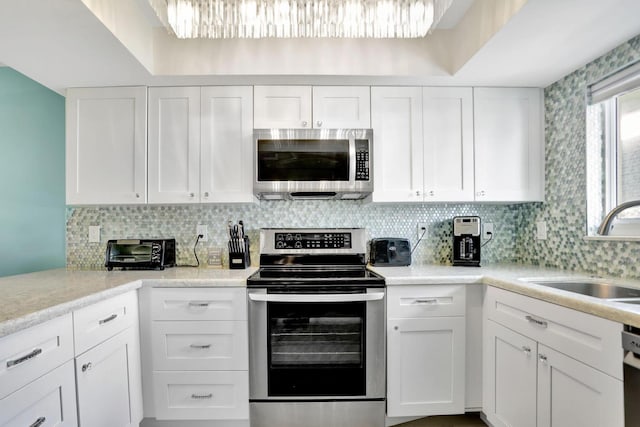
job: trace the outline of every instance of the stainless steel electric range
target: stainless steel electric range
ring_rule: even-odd
[[[366,233],[364,229],[262,229],[260,239],[260,269],[248,279],[250,362],[250,414],[252,427],[383,427],[385,420],[385,283],[382,277],[366,269]]]

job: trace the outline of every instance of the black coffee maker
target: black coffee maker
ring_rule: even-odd
[[[481,221],[479,216],[459,216],[453,218],[453,266],[480,266],[481,242]]]

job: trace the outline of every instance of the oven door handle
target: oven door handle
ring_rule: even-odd
[[[374,293],[350,294],[275,294],[253,293],[248,294],[249,299],[253,301],[266,302],[309,302],[313,303],[318,302],[357,302],[382,300],[384,297],[384,292],[372,292]]]

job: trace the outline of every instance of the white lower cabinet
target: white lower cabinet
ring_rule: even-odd
[[[622,375],[617,370],[607,373],[614,360],[622,367],[622,351],[619,344],[621,325],[569,309],[505,291],[489,287],[485,304],[484,350],[483,409],[488,421],[495,427],[517,426],[522,427],[578,426],[583,427],[622,427],[624,423]],[[560,347],[588,334],[590,353],[581,361],[579,356],[570,356],[550,346],[561,334],[564,340],[557,342]],[[617,338],[618,346],[612,347],[604,344],[611,338]],[[516,322],[520,312],[532,314],[522,315],[524,323]],[[578,344],[567,348],[567,352],[572,352]],[[586,359],[593,360],[594,366],[587,364]],[[509,316],[514,316],[510,321],[502,323]],[[528,331],[532,337],[525,336]]]
[[[69,361],[8,396],[0,400],[0,427],[38,427],[42,426],[71,427],[77,426],[76,409],[76,395],[75,390],[73,360]]]
[[[142,419],[142,395],[137,300],[137,292],[131,292],[121,296],[112,298],[74,312],[74,325],[76,332],[76,342],[94,342],[93,346],[76,356],[75,363],[79,426],[84,427],[137,427]],[[87,324],[95,324],[96,328],[86,328]],[[95,323],[87,320],[96,317]],[[92,335],[101,339],[91,339]],[[126,320],[120,322],[123,316]]]
[[[238,287],[221,287],[215,288],[147,288],[142,290],[141,312],[144,371],[145,415],[160,423],[177,422],[185,426],[192,422],[208,420],[214,425],[241,425],[249,420],[248,342],[246,300],[246,289]]]
[[[465,285],[419,285],[389,287],[387,297],[388,308],[387,333],[387,417],[393,417],[439,415],[464,413],[465,406]]]

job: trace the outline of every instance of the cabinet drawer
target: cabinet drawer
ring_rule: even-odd
[[[156,419],[161,420],[238,419],[248,419],[249,414],[248,371],[215,371],[211,372],[195,371],[186,372],[182,371],[173,371],[171,372],[153,372]]]
[[[151,294],[151,320],[247,320],[246,299],[246,288],[204,288],[154,288]]]
[[[122,331],[128,327],[134,325],[138,320],[138,313],[137,292],[133,291],[92,305],[73,312],[74,324],[75,346],[75,354],[78,355]]]
[[[522,295],[493,287],[488,287],[485,299],[484,313],[486,317],[511,329],[606,373],[618,379],[622,379],[622,361],[623,353],[620,347],[620,336],[622,329],[622,324],[585,313]]]
[[[451,316],[464,316],[466,308],[466,289],[465,285],[414,285],[410,286],[387,287],[387,308],[388,318],[413,318],[428,317]]]
[[[0,339],[0,399],[73,358],[73,340],[72,315],[68,314],[51,320],[44,323],[7,336]]]
[[[0,400],[0,426],[4,427],[21,426],[43,426],[70,427],[77,426],[73,360],[66,363],[12,394]]]
[[[152,325],[152,353],[154,370],[248,370],[248,344],[247,321],[186,321],[178,322],[156,321]]]

